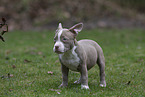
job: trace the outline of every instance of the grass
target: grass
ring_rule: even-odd
[[[54,33],[51,31],[36,32],[32,31],[27,32],[19,31],[10,32],[4,35],[6,41],[5,43],[1,42],[0,43],[0,96],[5,97],[5,96],[18,97],[22,97],[26,96],[29,97],[33,96],[48,97],[60,96],[61,97],[71,97],[75,96],[79,97],[81,96],[86,97],[90,96],[91,97],[107,97],[105,96],[112,97],[144,97],[145,95],[145,35],[145,31],[140,29],[112,29],[108,30],[96,29],[97,30],[81,31],[77,38],[78,40],[86,38],[94,40],[98,42],[101,46],[103,48],[106,61],[106,77],[107,87],[103,88],[99,87],[99,69],[97,65],[92,69],[88,72],[89,80],[89,84],[90,90],[82,90],[80,85],[73,84],[73,82],[79,78],[80,74],[75,72],[70,71],[69,76],[69,84],[67,88],[59,89],[57,88],[61,83],[61,75],[60,64],[58,60],[58,55],[54,54],[52,49],[53,47],[53,39]],[[48,71],[52,71],[54,74],[48,74]]]

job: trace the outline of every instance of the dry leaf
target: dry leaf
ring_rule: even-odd
[[[4,33],[8,32],[8,25],[6,24],[6,20],[3,16],[2,21],[4,23],[0,23],[0,27],[2,30],[2,32],[0,32],[1,35],[0,36],[0,41],[1,39],[4,43],[5,42],[4,38],[1,36],[4,35]]]
[[[6,50],[5,53],[7,55],[11,53],[13,51],[9,50]]]
[[[13,74],[8,73],[8,78],[10,78],[14,76]]]
[[[14,90],[13,89],[9,89],[10,92]]]
[[[128,81],[127,84],[128,85],[132,82],[130,81]]]
[[[55,64],[59,62],[59,60],[57,60],[56,59]]]
[[[3,79],[6,77],[3,75],[0,77]]]
[[[17,67],[14,65],[12,65],[13,70],[15,68]]]
[[[38,55],[42,55],[42,52],[38,52]]]
[[[47,71],[49,72],[47,73],[52,75],[54,73],[51,71]]]
[[[25,58],[24,63],[30,63],[32,61],[30,61],[26,59]]]

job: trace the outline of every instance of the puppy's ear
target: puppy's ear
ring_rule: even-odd
[[[55,35],[59,30],[63,29],[62,26],[62,24],[60,22],[57,29],[55,32]]]
[[[74,35],[75,33],[75,37],[78,33],[79,32],[81,31],[83,27],[83,23],[79,23],[75,25],[69,29]]]
[[[59,22],[58,29],[62,29],[62,24],[60,23]]]

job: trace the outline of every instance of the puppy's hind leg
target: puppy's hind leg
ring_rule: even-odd
[[[98,64],[100,71],[100,86],[102,87],[106,87],[105,74],[105,59],[102,51],[101,54],[100,52],[98,57],[97,64]]]

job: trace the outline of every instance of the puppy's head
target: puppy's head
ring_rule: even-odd
[[[71,50],[74,46],[75,45],[74,42],[76,37],[79,31],[80,33],[81,29],[82,31],[83,25],[82,23],[77,24],[72,27],[68,29],[63,28],[61,23],[60,22],[57,31],[56,29],[54,40],[54,44],[55,42],[53,50],[54,52],[59,54],[64,53],[69,50]]]

